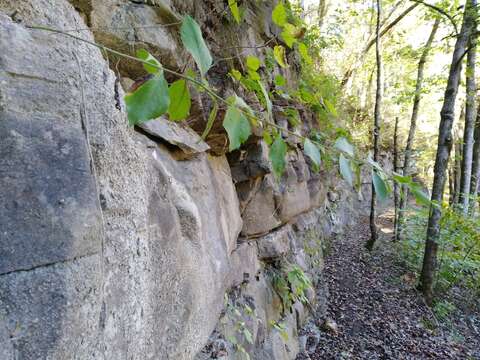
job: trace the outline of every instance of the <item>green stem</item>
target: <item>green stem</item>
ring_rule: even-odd
[[[211,96],[221,102],[229,106],[230,105],[227,101],[217,94],[209,87],[200,81],[187,75],[182,74],[170,69],[149,62],[141,59],[121,52],[100,44],[82,38],[59,29],[52,28],[44,26],[25,26],[30,29],[41,30],[55,33],[63,35],[98,48],[121,57],[141,63],[145,64],[184,79],[193,83],[205,90]],[[303,140],[305,139],[305,137],[295,133],[278,125],[271,121],[264,119],[267,124],[278,129],[286,132]],[[238,109],[247,116],[252,116],[240,108]]]

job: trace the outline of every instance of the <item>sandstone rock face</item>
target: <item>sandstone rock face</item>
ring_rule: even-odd
[[[282,265],[297,264],[320,289],[316,295],[312,288],[306,295],[313,306],[322,306],[326,296],[321,291],[322,249],[327,239],[342,231],[343,225],[353,218],[352,196],[340,186],[333,186],[331,173],[312,174],[297,144],[291,146],[287,172],[280,180],[273,177],[268,159],[268,147],[261,141],[253,141],[227,158],[211,138],[224,139],[212,133],[205,144],[191,129],[158,118],[141,129],[128,126],[120,79],[137,77],[143,73],[138,64],[103,55],[99,49],[65,36],[31,28],[35,24],[67,30],[78,29],[75,35],[133,54],[136,47],[145,47],[174,69],[192,63],[180,46],[176,21],[187,12],[198,19],[214,54],[220,53],[221,46],[239,41],[240,46],[256,45],[272,34],[270,24],[261,13],[271,10],[272,4],[251,2],[244,33],[218,21],[202,26],[214,14],[223,14],[223,0],[186,1],[74,0],[0,0],[0,222],[0,359],[89,359],[180,359],[241,358],[241,352],[227,337],[234,336],[253,359],[293,359],[298,351],[297,329],[305,323],[310,308],[298,300],[287,312],[274,279],[284,275]],[[221,67],[208,76],[219,89],[229,90]],[[201,117],[203,102],[200,98],[192,122]],[[339,194],[332,202],[327,197],[328,190]],[[238,334],[238,321],[246,324]]]

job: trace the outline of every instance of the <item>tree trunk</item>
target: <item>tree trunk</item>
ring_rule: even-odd
[[[413,146],[416,132],[417,122],[422,94],[421,94],[424,78],[424,72],[428,56],[440,24],[440,18],[437,18],[434,23],[429,37],[426,43],[418,64],[417,78],[411,118],[409,132],[405,149],[403,168],[403,175],[406,176],[410,175],[410,170]],[[408,201],[408,189],[406,186],[402,186],[403,197],[401,198],[399,208],[398,231],[398,238],[400,238],[401,234],[405,208],[406,208]]]
[[[461,169],[462,155],[462,145],[459,139],[454,135],[455,147],[454,168],[453,172],[454,176],[454,188],[453,205],[455,206],[459,204],[460,196]],[[463,118],[463,116],[460,117]]]
[[[328,12],[328,6],[329,8],[328,0],[319,0],[318,9],[318,24],[320,32],[322,28],[323,27],[326,16]]]
[[[468,214],[469,206],[472,171],[474,136],[476,117],[476,83],[475,79],[476,67],[476,42],[477,38],[476,33],[476,20],[475,20],[472,33],[469,40],[468,47],[466,77],[466,95],[465,118],[462,158],[460,190],[460,198],[459,203],[464,214]]]
[[[478,205],[478,202],[475,200],[479,193],[480,189],[480,108],[477,112],[477,117],[474,135],[474,146],[473,151],[472,170],[472,174],[471,187],[470,191],[472,199],[474,200],[471,207],[473,213]]]
[[[454,196],[455,192],[454,185],[454,171],[452,167],[453,166],[449,166],[448,173],[449,195],[449,205],[452,206],[454,205]]]
[[[395,241],[398,240],[398,222],[399,212],[400,192],[400,188],[398,183],[394,181],[394,237]],[[398,139],[398,129],[399,119],[397,116],[395,119],[394,135],[393,154],[393,163],[395,173],[399,173],[399,162]]]
[[[438,242],[440,230],[441,208],[442,203],[448,163],[453,142],[452,135],[452,127],[454,120],[454,116],[455,104],[461,77],[462,60],[466,51],[468,40],[472,31],[475,20],[474,10],[476,6],[476,0],[467,0],[462,28],[457,38],[445,93],[443,106],[441,112],[441,119],[439,129],[438,144],[434,170],[434,177],[432,191],[432,204],[430,207],[430,212],[428,224],[424,257],[420,281],[420,286],[427,304],[431,305],[433,301],[433,291],[434,279],[437,263],[437,256]]]
[[[376,38],[376,54],[377,78],[376,99],[374,117],[373,140],[373,160],[378,163],[379,153],[380,132],[382,97],[382,66],[381,45],[380,26],[382,14],[382,9],[381,0],[377,0],[377,15]],[[372,194],[371,201],[370,224],[371,236],[366,245],[367,249],[372,250],[375,243],[378,237],[378,233],[376,223],[376,194],[374,185],[372,179]]]

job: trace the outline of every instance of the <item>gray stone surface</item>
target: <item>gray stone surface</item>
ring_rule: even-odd
[[[142,129],[149,134],[178,147],[187,154],[193,154],[205,152],[210,148],[194,131],[187,127],[183,127],[177,123],[169,121],[164,118],[157,119],[144,122],[138,125]]]
[[[20,270],[24,270],[95,253],[101,249],[101,214],[97,199],[94,179],[91,169],[85,134],[82,128],[79,106],[71,100],[79,97],[78,88],[67,84],[78,80],[78,71],[63,62],[60,50],[72,61],[72,55],[64,43],[55,44],[54,38],[31,33],[2,15],[0,19],[0,49],[10,49],[0,52],[0,171],[0,186],[3,190],[0,195],[0,274]],[[58,63],[58,70],[62,75],[58,77],[47,68],[53,63]]]
[[[286,255],[290,250],[290,245],[289,234],[292,230],[290,225],[286,225],[282,227],[273,231],[257,240],[258,248],[258,255],[261,260],[272,260]]]

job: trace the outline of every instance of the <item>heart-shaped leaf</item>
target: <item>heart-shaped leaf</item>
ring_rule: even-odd
[[[388,194],[389,194],[388,188],[385,182],[379,174],[374,170],[372,170],[372,179],[377,197],[381,200],[379,201],[384,201],[388,198]]]
[[[251,127],[250,123],[244,114],[240,110],[237,106],[231,104],[228,108],[224,119],[223,126],[227,132],[229,139],[229,152],[239,148],[249,137],[251,133]]]
[[[202,75],[205,75],[210,68],[213,62],[212,57],[208,48],[207,47],[202,35],[200,27],[196,21],[191,17],[187,15],[183,20],[181,28],[181,37],[183,44],[192,56],[194,59]]]
[[[286,10],[282,2],[279,2],[274,9],[272,13],[272,19],[275,24],[280,27],[283,27],[287,22],[287,15]]]
[[[274,57],[277,62],[281,67],[286,68],[288,67],[286,60],[286,54],[284,46],[278,45],[274,47]]]
[[[342,137],[338,139],[337,139],[334,146],[339,150],[353,157],[354,155],[354,149],[353,145],[350,144],[346,138]]]
[[[353,175],[352,170],[350,165],[350,161],[346,158],[345,158],[343,154],[340,154],[339,161],[339,167],[340,173],[344,180],[351,186],[353,186]]]
[[[281,177],[286,167],[286,162],[287,146],[281,135],[282,134],[277,134],[275,139],[270,148],[269,157],[271,161],[273,170],[275,175],[277,179]]]
[[[186,119],[190,112],[191,104],[191,98],[190,94],[186,80],[181,79],[176,81],[171,85],[169,89],[170,105],[168,111],[169,119],[173,121],[177,121]]]
[[[318,173],[321,162],[321,156],[320,152],[318,148],[310,139],[306,138],[305,137],[304,146],[304,152],[311,160],[313,164],[313,170]]]
[[[149,80],[142,85],[132,93],[127,94],[125,97],[125,102],[127,107],[128,119],[130,124],[133,125],[159,117],[167,111],[170,104],[170,100],[168,88],[168,84],[164,77],[163,71],[160,71]]]

